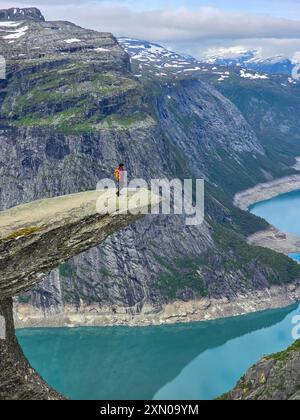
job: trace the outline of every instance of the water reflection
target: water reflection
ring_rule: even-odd
[[[291,318],[298,305],[284,309],[269,311],[229,319],[192,324],[142,328],[115,327],[109,328],[53,329],[25,330],[18,332],[19,341],[32,364],[51,385],[73,399],[150,399],[154,398],[181,399],[201,399],[212,398],[232,387],[243,372],[263,354],[281,350],[292,342],[291,333]]]

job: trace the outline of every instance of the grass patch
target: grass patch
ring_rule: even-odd
[[[162,295],[172,300],[176,299],[181,291],[188,289],[192,290],[199,296],[204,297],[208,295],[208,291],[205,285],[204,280],[198,272],[199,268],[199,258],[195,258],[176,260],[173,266],[172,266],[159,258],[157,258],[166,270],[165,272],[161,274],[158,280],[157,285],[158,290],[162,293]]]
[[[94,67],[88,64],[79,62],[75,65],[71,63],[58,63],[55,68],[36,68],[31,73],[25,69],[19,71],[19,77],[10,81],[10,88],[2,106],[2,117],[17,126],[41,127],[54,127],[63,133],[70,134],[78,134],[95,130],[95,124],[100,123],[109,115],[118,112],[119,108],[125,109],[130,114],[131,109],[135,109],[140,106],[144,88],[135,79],[121,73],[108,71],[100,72],[95,71]],[[135,116],[120,118],[118,125],[126,128],[135,122]]]
[[[278,362],[284,363],[288,362],[290,355],[294,352],[299,352],[300,354],[300,339],[293,344],[286,350],[272,355],[266,357],[265,359],[268,360],[274,360]]]
[[[18,239],[22,237],[30,236],[33,234],[41,231],[41,228],[35,227],[29,227],[27,228],[23,228],[12,233],[4,239],[5,241],[10,240],[14,240]]]

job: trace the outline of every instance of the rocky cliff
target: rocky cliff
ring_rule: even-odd
[[[39,282],[53,269],[73,256],[103,242],[107,237],[125,226],[142,217],[150,207],[159,204],[160,198],[145,190],[140,190],[134,204],[131,199],[133,192],[127,196],[121,196],[118,200],[116,209],[108,214],[97,213],[97,203],[105,200],[109,200],[115,197],[116,191],[112,189],[110,197],[107,192],[93,191],[34,202],[14,208],[0,214],[1,235],[0,240],[0,265],[1,269],[0,290],[0,400],[49,399],[64,399],[61,395],[52,390],[32,368],[24,356],[15,335],[12,308],[12,297],[22,291],[26,291]]]
[[[285,351],[263,358],[257,365],[253,366],[239,382],[233,391],[221,397],[221,399],[230,400],[300,400],[300,342],[298,341]]]
[[[187,227],[182,216],[160,217],[139,222],[120,234],[112,236],[101,246],[65,263],[42,285],[29,294],[22,295],[15,304],[25,326],[32,303],[41,316],[67,310],[77,311],[91,308],[98,314],[159,314],[168,303],[190,301],[201,298],[234,300],[241,295],[294,281],[300,277],[299,267],[283,256],[249,247],[244,240],[244,236],[266,226],[266,223],[235,208],[230,200],[233,193],[263,180],[268,158],[255,132],[236,106],[210,85],[190,77],[162,79],[153,73],[140,80],[131,72],[129,57],[112,35],[84,29],[68,22],[45,22],[41,19],[11,20],[5,15],[0,22],[0,51],[7,59],[7,79],[0,82],[0,175],[0,205],[2,210],[32,200],[94,189],[98,180],[113,174],[114,167],[121,161],[125,161],[130,177],[157,178],[206,178],[206,221],[201,226]]]
[[[40,10],[32,7],[33,8],[22,8],[24,9],[16,8],[4,9],[0,9],[0,20],[5,21],[17,21],[21,20],[22,21],[26,20],[39,21],[45,21],[45,19]]]

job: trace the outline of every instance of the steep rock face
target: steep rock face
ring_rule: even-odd
[[[19,20],[25,20],[41,21],[45,21],[45,19],[40,10],[36,8],[11,8],[9,9],[0,9],[0,20],[8,21]]]
[[[163,127],[168,132],[171,130],[180,131],[175,141],[182,149],[187,148],[186,153],[189,154],[193,148],[193,158],[198,159],[204,151],[209,155],[219,148],[225,151],[229,151],[234,154],[249,153],[263,154],[264,152],[254,132],[235,106],[221,94],[211,86],[198,80],[183,80],[177,88],[170,88],[165,91],[161,101],[158,106],[162,123],[169,124]],[[183,127],[188,130],[184,136]],[[176,123],[176,127],[171,126],[172,122]]]
[[[271,162],[277,162],[277,168],[269,164],[270,170],[266,167],[267,180],[271,179],[274,172],[276,177],[280,177],[286,174],[292,173],[291,167],[294,163],[295,156],[299,156],[300,152],[299,139],[299,133],[300,125],[298,116],[300,111],[300,84],[290,77],[284,76],[275,76],[269,75],[267,79],[259,79],[250,81],[247,79],[235,76],[218,84],[219,91],[236,105],[247,121],[252,127],[265,150],[267,155],[271,158]]]
[[[29,289],[49,273],[52,269],[57,267],[72,257],[103,242],[106,238],[123,227],[139,219],[153,205],[159,205],[160,198],[143,189],[136,192],[129,191],[127,196],[122,194],[116,202],[117,209],[105,214],[98,213],[97,208],[99,202],[116,200],[116,189],[104,191],[93,191],[31,202],[0,213],[0,224],[1,228],[0,241],[0,266],[1,270],[0,291],[0,299],[7,299]],[[133,209],[138,211],[133,213]]]
[[[233,400],[300,400],[300,342],[298,341],[285,351],[264,358],[256,365],[252,367],[242,379],[238,383],[234,390],[225,395],[220,399]]]
[[[16,337],[15,332],[12,307],[13,303],[12,299],[0,300],[0,390],[0,400],[61,400],[65,399],[64,397],[49,387],[45,382],[35,371],[30,365],[24,355]]]
[[[15,335],[12,308],[12,297],[16,294],[29,289],[53,269],[71,257],[88,249],[102,242],[110,235],[125,226],[140,218],[151,206],[159,204],[160,198],[143,189],[138,192],[130,192],[128,196],[122,195],[117,202],[117,209],[112,211],[108,214],[102,214],[97,211],[97,203],[116,199],[116,190],[108,192],[93,191],[34,202],[14,208],[0,214],[1,233],[0,238],[0,266],[1,270],[0,289],[0,400],[25,399],[63,399],[63,397],[50,388],[28,363],[21,350]],[[133,194],[139,194],[134,203],[132,202]],[[136,210],[134,215],[131,210]]]
[[[264,159],[264,151],[254,131],[235,106],[210,85],[199,80],[187,79],[179,82],[175,85],[167,84],[162,90],[162,94],[155,99],[159,120],[164,133],[185,157],[190,172],[195,175],[206,179],[222,188],[227,195],[236,190],[240,190],[251,184],[255,183],[257,179],[264,179],[260,167],[254,160]],[[256,172],[249,170],[251,159],[256,167]],[[235,175],[238,171],[241,175],[239,181]]]

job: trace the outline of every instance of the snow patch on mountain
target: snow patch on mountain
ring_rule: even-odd
[[[71,38],[73,39],[67,39],[63,41],[66,42],[68,44],[76,43],[81,42],[81,40],[76,38]]]
[[[0,31],[6,33],[6,35],[2,35],[1,38],[5,40],[15,40],[20,38],[25,35],[28,29],[29,29],[28,26],[24,26],[20,28],[18,26],[17,29],[12,29],[2,30]],[[0,28],[2,25],[2,23],[0,23]]]
[[[106,48],[100,47],[98,48],[94,48],[94,51],[99,52],[109,52],[110,50]]]
[[[132,60],[139,61],[139,70],[142,72],[144,66],[150,66],[161,71],[153,73],[159,76],[168,76],[168,74],[177,75],[187,72],[207,71],[205,64],[188,55],[182,55],[174,52],[157,44],[130,38],[119,38],[118,41],[130,56]],[[151,73],[151,69],[147,71]],[[139,72],[137,76],[141,75]]]
[[[178,61],[184,61],[190,63],[191,61],[195,62],[198,61],[191,57],[178,54],[163,47],[157,44],[130,38],[119,38],[118,40],[125,50],[129,53],[132,58],[137,59],[143,58],[151,61],[156,60],[170,59],[171,58]]]
[[[20,26],[23,23],[21,22],[16,22],[11,21],[7,22],[0,22],[0,27],[3,28],[3,27],[6,28],[8,27],[9,28],[13,27],[12,28]]]
[[[247,72],[244,70],[240,70],[240,75],[242,78],[246,78],[254,80],[261,79],[267,79],[270,78],[266,75],[262,75],[257,73],[253,73]]]
[[[129,55],[133,64],[135,75],[139,77],[152,75],[163,78],[169,76],[173,77],[192,76],[204,76],[209,80],[214,80],[220,83],[223,83],[231,78],[239,78],[249,80],[267,80],[279,76],[282,72],[291,76],[294,64],[289,63],[285,63],[283,56],[264,58],[260,50],[252,50],[250,51],[243,47],[235,47],[227,49],[210,50],[210,54],[214,52],[215,56],[205,59],[208,61],[200,61],[187,55],[181,55],[157,44],[130,38],[118,38],[119,42]],[[290,83],[287,77],[284,78],[287,87]]]

